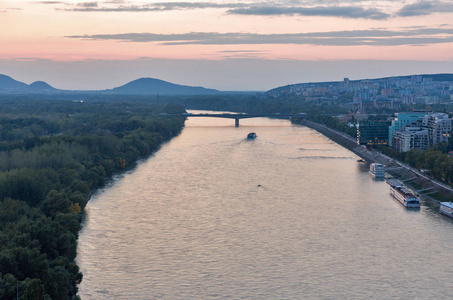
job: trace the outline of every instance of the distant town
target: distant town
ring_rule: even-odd
[[[452,127],[448,113],[432,111],[429,106],[435,106],[439,104],[450,104],[453,100],[453,77],[449,74],[439,74],[437,75],[418,75],[377,79],[352,81],[345,77],[342,82],[320,83],[307,83],[291,85],[275,89],[265,93],[269,97],[279,97],[283,95],[291,95],[303,98],[305,102],[338,103],[348,109],[350,113],[335,116],[344,122],[357,127],[357,144],[370,146],[387,145],[399,152],[406,152],[414,149],[425,150],[437,143],[450,141]],[[402,111],[412,106],[412,112],[397,112]],[[395,116],[387,116],[389,111],[396,111]],[[344,100],[353,100],[351,101],[340,101],[342,96]],[[415,109],[418,105],[419,109]]]
[[[268,91],[266,95],[272,97],[277,97],[285,94],[301,96],[305,98],[305,101],[334,101],[339,99],[343,95],[348,94],[352,95],[353,101],[350,108],[357,110],[365,110],[368,108],[379,108],[398,109],[405,104],[436,104],[442,102],[446,102],[453,101],[453,78],[452,74],[439,74],[435,75],[417,75],[352,81],[347,78],[340,82],[304,83],[285,86]]]

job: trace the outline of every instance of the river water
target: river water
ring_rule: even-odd
[[[116,178],[109,186],[95,194],[86,207],[87,220],[80,234],[77,261],[84,275],[79,294],[84,300],[90,299],[453,299],[453,221],[423,204],[420,210],[407,210],[389,195],[389,187],[385,182],[372,180],[368,173],[368,166],[357,162],[358,157],[312,129],[293,125],[287,121],[262,118],[241,120],[239,129],[234,127],[234,121],[229,119],[189,118],[182,133],[133,170]],[[246,134],[253,131],[259,136],[254,140],[246,140]]]

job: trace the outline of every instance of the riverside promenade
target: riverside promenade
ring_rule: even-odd
[[[447,185],[432,179],[418,170],[412,167],[385,155],[376,150],[368,151],[366,146],[357,144],[356,139],[342,132],[329,128],[325,125],[306,120],[300,123],[319,132],[346,148],[353,152],[368,162],[371,163],[377,162],[385,165],[387,173],[399,179],[412,189],[418,192],[431,201],[440,202],[435,198],[440,198],[444,201],[453,198],[453,188]]]

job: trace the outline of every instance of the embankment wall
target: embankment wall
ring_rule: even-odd
[[[415,172],[409,167],[374,150],[370,151],[363,145],[358,145],[355,139],[343,133],[327,127],[321,124],[306,120],[300,123],[321,133],[332,140],[353,152],[365,160],[370,163],[380,163],[386,166],[387,173],[405,182],[404,183],[415,191],[425,190],[427,195],[422,196],[423,199],[432,201],[437,203],[440,201],[447,201],[453,199],[453,189],[447,186],[445,187],[434,182],[430,179],[422,175]]]

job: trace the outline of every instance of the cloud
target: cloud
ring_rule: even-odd
[[[121,5],[107,6],[101,6],[97,4],[92,6],[76,5],[78,7],[63,9],[67,11],[86,12],[155,12],[164,11],[179,10],[202,9],[214,8],[218,9],[231,8],[237,8],[246,6],[246,4],[236,3],[225,3],[203,2],[159,2],[150,4],[140,5],[122,5],[125,4],[121,1],[115,2],[110,1],[105,3],[115,4],[119,4]],[[94,4],[96,2],[89,2]]]
[[[94,8],[98,7],[98,3],[96,2],[85,2],[83,3],[78,3],[77,6],[81,7],[90,8]]]
[[[50,5],[59,4],[63,4],[66,2],[60,1],[39,1],[41,2],[36,2],[34,3],[43,4],[52,4]]]
[[[217,51],[217,53],[268,53],[268,51],[254,50],[225,50],[221,51]]]
[[[20,8],[16,8],[12,7],[14,8],[5,8],[1,10],[0,9],[0,13],[6,13],[10,11],[20,11],[24,9]]]
[[[87,35],[67,36],[67,38],[85,39],[92,40],[115,40],[125,42],[147,42],[158,43],[162,45],[219,45],[274,44],[306,44],[326,46],[355,46],[360,45],[383,46],[412,45],[421,45],[447,43],[453,43],[453,28],[423,28],[397,30],[385,30],[381,29],[371,30],[336,31],[287,34],[267,34],[243,33],[194,32],[181,34],[130,33],[118,34],[105,34]]]
[[[287,15],[291,16],[295,15],[306,16],[320,16],[331,17],[354,18],[374,19],[376,20],[387,19],[390,15],[375,8],[366,9],[359,6],[327,6],[305,7],[294,7],[270,6],[264,5],[266,6],[255,6],[244,8],[237,8],[228,10],[227,13],[231,14],[248,15],[274,16],[283,15]]]
[[[241,58],[257,58],[257,59],[265,57],[266,55],[270,53],[269,51],[257,50],[225,50],[221,51],[217,51],[214,55],[218,55],[225,59],[232,58],[236,58],[234,59]],[[209,54],[207,55],[211,56],[214,54]]]
[[[307,16],[319,16],[334,17],[351,18],[355,19],[359,18],[380,20],[387,19],[390,15],[376,8],[366,8],[359,6],[350,6],[328,5],[333,3],[338,3],[338,0],[323,0],[327,5],[321,6],[313,6],[313,1],[301,2],[303,1],[270,1],[263,5],[255,5],[254,2],[160,2],[138,5],[121,1],[113,1],[105,2],[101,5],[94,2],[87,2],[90,4],[96,3],[97,5],[77,5],[73,7],[64,9],[65,11],[86,12],[156,12],[176,10],[211,9],[227,9],[227,14],[244,15],[279,16],[279,15],[294,16],[298,15]],[[320,2],[314,1],[318,5]],[[354,2],[356,0],[349,0]]]
[[[210,1],[188,2],[156,2],[113,0],[107,1],[94,1],[75,3],[67,1],[43,1],[34,3],[51,4],[64,4],[59,10],[78,12],[159,12],[178,10],[215,9],[225,10],[227,14],[233,15],[252,16],[301,16],[334,17],[353,19],[385,20],[393,16],[397,16],[404,17],[426,15],[438,12],[453,12],[453,4],[451,0],[437,1],[423,0],[403,6],[400,10],[396,11],[390,9],[394,3],[400,1],[392,0],[383,0],[378,4],[373,0],[272,0],[264,1],[250,0],[246,2]]]
[[[414,16],[429,15],[435,13],[449,13],[453,12],[453,3],[449,2],[431,1],[420,1],[415,3],[406,5],[397,12],[397,16],[409,17]]]

